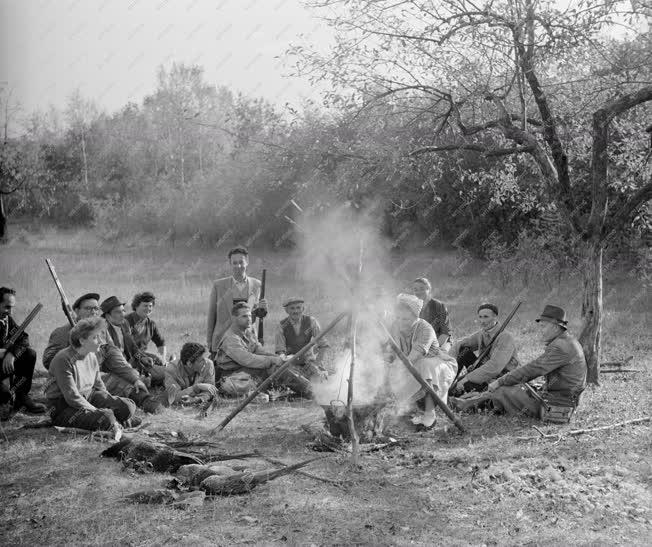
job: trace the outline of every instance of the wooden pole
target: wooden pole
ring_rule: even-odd
[[[351,439],[352,449],[352,462],[354,466],[359,465],[359,440],[354,420],[353,410],[354,376],[356,356],[356,334],[357,318],[354,310],[351,314],[351,328],[350,333],[351,355],[350,370],[348,382],[347,403],[347,410],[349,430]]]
[[[216,427],[210,433],[218,433],[238,414],[261,392],[269,386],[273,381],[279,377],[293,364],[302,357],[340,322],[345,317],[349,315],[349,312],[342,312],[315,338],[298,351],[293,357],[284,363],[266,379],[246,398]]]
[[[465,429],[458,417],[453,413],[438,395],[431,385],[427,383],[405,354],[401,350],[389,331],[382,321],[377,321],[385,333],[392,348],[398,357],[408,370],[430,396],[432,396],[437,405],[455,425],[461,432],[465,432]]]

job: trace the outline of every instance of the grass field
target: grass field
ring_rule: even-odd
[[[295,474],[261,486],[250,495],[206,501],[202,507],[186,510],[126,504],[121,496],[143,489],[162,486],[167,476],[132,474],[116,462],[97,458],[104,445],[46,430],[18,430],[28,418],[20,414],[4,426],[0,457],[2,469],[0,544],[62,544],[298,544],[649,544],[652,533],[652,439],[649,423],[558,440],[517,441],[515,437],[535,435],[532,419],[496,417],[484,414],[462,415],[469,434],[460,435],[441,418],[434,434],[416,434],[401,426],[395,433],[407,443],[400,447],[363,455],[361,469],[352,468],[347,457],[334,455],[305,469],[317,475],[342,482],[334,486]],[[50,331],[65,322],[43,258],[52,258],[71,299],[89,290],[130,299],[137,290],[151,289],[158,297],[154,316],[174,353],[189,339],[204,341],[206,304],[212,279],[228,273],[223,249],[207,251],[183,245],[178,248],[110,246],[85,234],[70,233],[59,237],[26,235],[1,249],[0,282],[18,289],[17,319],[21,319],[38,300],[46,306],[29,332],[33,346],[41,355]],[[632,366],[645,372],[603,375],[601,387],[586,391],[572,426],[540,426],[543,432],[561,432],[650,415],[652,379],[649,297],[640,281],[614,271],[606,279],[604,362],[634,356]],[[435,284],[437,297],[448,303],[456,334],[471,332],[477,303],[489,297],[506,311],[516,298],[526,300],[510,328],[519,342],[522,362],[543,350],[535,335],[533,320],[545,301],[562,304],[571,312],[571,329],[578,331],[578,279],[570,279],[565,289],[498,292],[477,262],[460,269],[452,253],[393,256],[389,269],[400,274],[401,281],[427,274]],[[250,405],[215,440],[227,453],[255,449],[289,463],[314,456],[301,424],[318,423],[324,417],[321,408],[309,402]],[[257,276],[263,267],[268,268],[268,299],[272,308],[269,326],[280,318],[280,299],[290,293],[304,294],[311,310],[325,324],[338,312],[343,299],[334,298],[314,279],[304,279],[291,253],[253,254],[249,273]],[[206,436],[229,410],[224,406],[200,422],[192,411],[172,410],[147,419],[150,431]],[[333,337],[335,352],[343,334],[341,328]]]

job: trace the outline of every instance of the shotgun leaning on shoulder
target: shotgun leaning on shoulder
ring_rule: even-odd
[[[485,348],[480,353],[472,365],[469,366],[466,373],[459,376],[451,386],[448,392],[453,392],[455,389],[459,381],[479,366],[490,351],[494,343],[507,326],[522,303],[520,300],[514,307],[510,313],[506,318],[496,333]]]
[[[14,345],[18,339],[24,332],[29,325],[44,306],[39,302],[32,310],[20,325],[12,332],[3,345],[3,349],[6,349]]]
[[[64,292],[63,288],[52,263],[48,258],[45,258],[46,263],[53,279],[61,299],[62,309],[72,328],[75,324],[75,321],[72,308]]]

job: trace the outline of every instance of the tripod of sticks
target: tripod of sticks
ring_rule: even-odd
[[[276,370],[218,424],[210,433],[219,433],[260,393],[268,387],[328,334],[334,329],[336,325],[346,317],[348,330],[347,337],[349,346],[351,350],[346,407],[347,416],[352,446],[352,465],[359,466],[359,438],[355,427],[353,410],[354,396],[354,382],[357,351],[357,327],[362,304],[355,297],[361,284],[364,246],[361,240],[355,281],[350,280],[349,276],[329,257],[333,269],[346,283],[351,293],[353,305],[350,310],[341,313],[316,337]],[[435,403],[462,433],[466,431],[458,417],[453,413],[439,396],[431,384],[426,381],[402,351],[383,322],[378,319],[378,325],[386,337],[389,344],[400,360],[425,391],[426,395],[432,397]]]

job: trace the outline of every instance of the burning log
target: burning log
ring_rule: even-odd
[[[378,401],[368,404],[352,404],[353,419],[360,442],[365,443],[373,442],[377,436],[385,436],[389,420],[395,409],[394,405],[388,401]],[[351,440],[349,420],[344,406],[338,405],[334,401],[329,405],[321,405],[324,410],[328,429],[332,436],[347,441]]]
[[[267,470],[255,473],[251,472],[243,472],[228,476],[213,475],[203,480],[199,487],[209,495],[217,495],[228,496],[249,493],[258,485],[290,473],[313,462],[323,458],[319,457],[300,462],[277,470]]]

